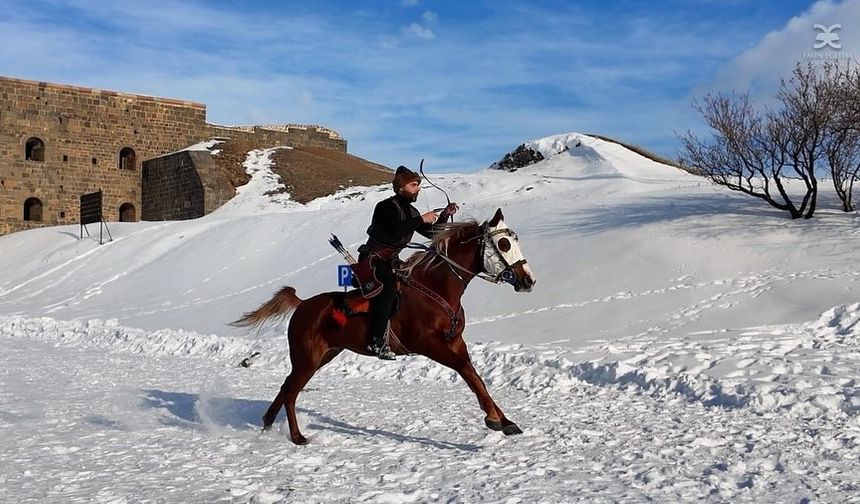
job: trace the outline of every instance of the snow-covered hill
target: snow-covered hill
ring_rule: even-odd
[[[795,222],[753,200],[711,186],[703,180],[645,158],[617,144],[574,133],[531,141],[546,160],[513,172],[491,170],[433,177],[461,206],[459,217],[487,218],[500,206],[539,281],[533,293],[517,295],[511,288],[472,283],[464,300],[473,359],[501,406],[527,433],[510,439],[482,428],[480,411],[467,387],[447,369],[414,356],[390,364],[349,354],[319,374],[299,400],[300,420],[312,444],[294,448],[285,434],[257,435],[258,420],[286,373],[288,351],[281,324],[252,335],[225,325],[289,284],[303,297],[336,288],[336,267],[341,261],[325,240],[332,231],[354,249],[364,238],[373,205],[391,191],[388,187],[352,188],[302,206],[273,191],[279,182],[267,168],[268,152],[254,152],[245,164],[252,180],[234,201],[203,219],[179,222],[110,223],[114,241],[103,245],[79,237],[76,226],[47,228],[0,237],[0,354],[6,364],[0,372],[0,500],[117,501],[432,501],[555,502],[585,500],[841,501],[856,495],[860,394],[854,392],[860,369],[856,215],[837,212],[827,192],[816,220]],[[442,206],[445,197],[426,186],[417,205],[421,210]],[[235,365],[254,350],[263,353],[251,369]]]

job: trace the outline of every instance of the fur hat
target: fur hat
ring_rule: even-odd
[[[393,190],[397,192],[405,185],[413,181],[421,182],[421,178],[419,174],[410,170],[406,167],[401,165],[396,169],[395,176],[392,182]]]

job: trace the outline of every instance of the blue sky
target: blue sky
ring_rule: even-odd
[[[192,100],[207,104],[208,121],[220,124],[310,123],[335,129],[349,141],[349,152],[390,166],[415,165],[423,157],[429,170],[468,171],[483,168],[526,140],[572,131],[600,133],[634,143],[674,158],[677,131],[702,128],[690,100],[712,89],[750,89],[763,100],[772,95],[779,78],[814,45],[813,23],[841,24],[842,51],[860,58],[860,0],[838,2],[725,0],[559,2],[394,0],[385,2],[230,2],[224,1],[0,0],[0,75]]]

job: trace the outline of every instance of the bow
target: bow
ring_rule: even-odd
[[[424,159],[422,158],[419,165],[419,172],[423,179],[427,180],[428,183],[433,187],[441,191],[445,196],[448,204],[450,207],[451,201],[446,191],[440,187],[427,177],[423,170]]]
[[[446,191],[430,180],[426,175],[423,170],[424,159],[422,157],[419,167],[419,172],[424,179],[433,187],[441,191],[445,196],[448,204],[450,205],[451,201]]]

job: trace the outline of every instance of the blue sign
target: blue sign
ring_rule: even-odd
[[[353,284],[351,283],[352,277],[352,271],[350,265],[338,265],[338,286],[343,287],[349,287]]]

